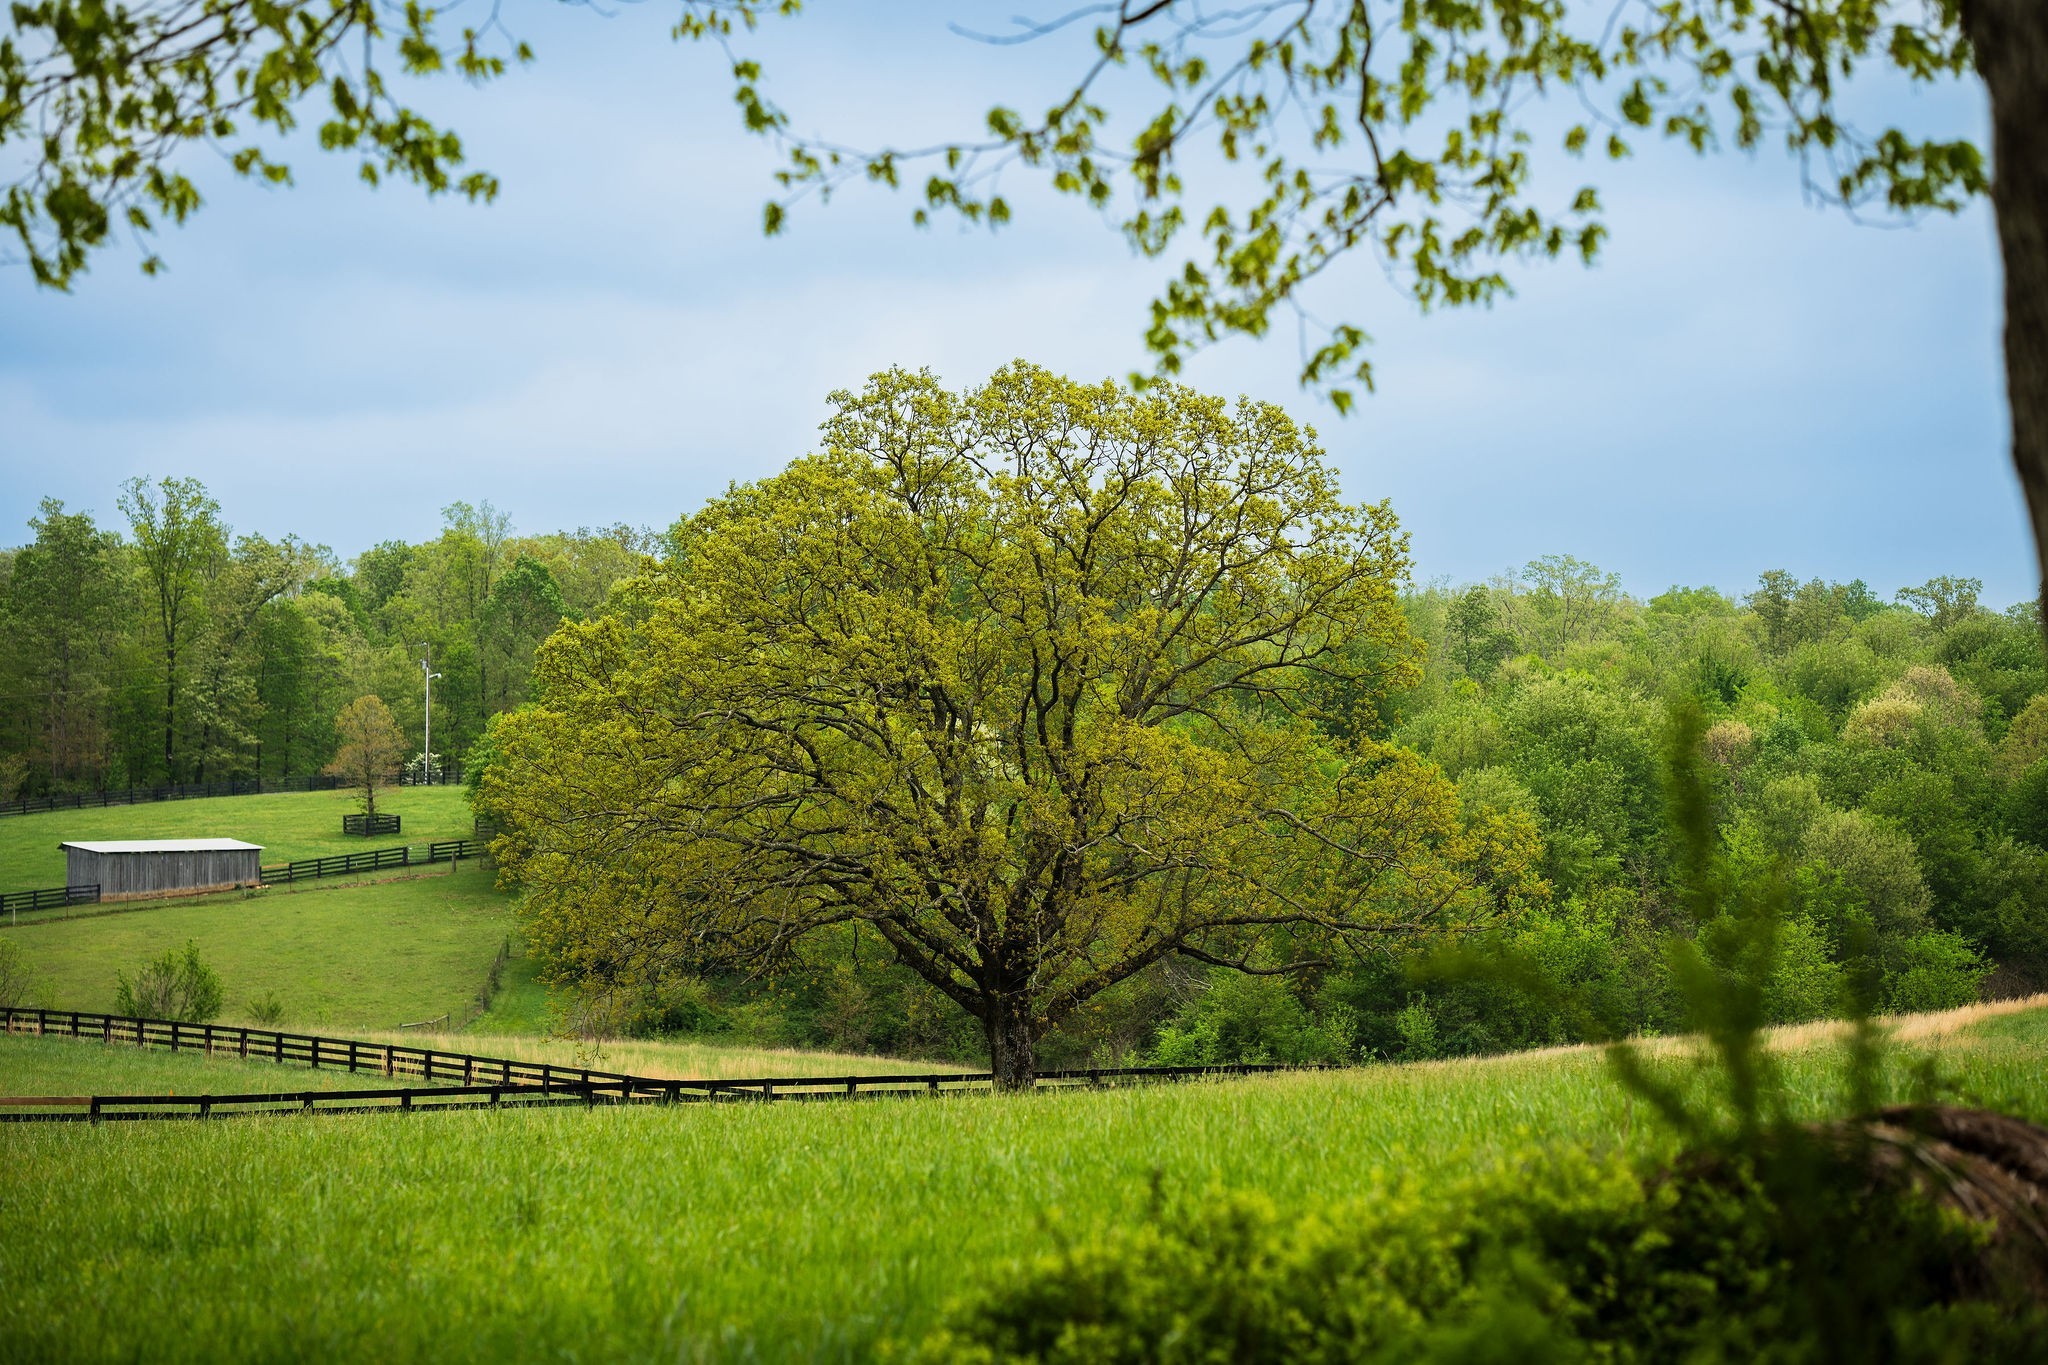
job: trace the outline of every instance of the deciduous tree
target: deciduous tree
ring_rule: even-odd
[[[336,719],[336,729],[341,742],[336,757],[325,771],[342,778],[357,791],[365,815],[374,815],[378,791],[396,780],[404,754],[404,740],[386,704],[376,695],[365,695],[346,705]]]
[[[716,502],[682,528],[677,555],[620,594],[621,610],[561,628],[540,651],[538,704],[500,721],[485,799],[508,825],[499,852],[526,890],[536,944],[564,970],[603,982],[772,964],[830,925],[867,924],[907,964],[982,1024],[1000,1085],[1028,1083],[1039,1039],[1085,1000],[1172,954],[1256,973],[1308,969],[1343,951],[1486,920],[1522,891],[1534,846],[1512,821],[1469,833],[1443,775],[1408,752],[1367,739],[1337,740],[1327,698],[1360,707],[1417,675],[1396,595],[1408,569],[1405,540],[1386,505],[1347,506],[1309,434],[1268,404],[1226,404],[1170,385],[1140,397],[1113,385],[1083,386],[1021,364],[960,395],[924,376],[892,371],[834,399],[823,452]]]
[[[125,482],[118,504],[129,520],[153,613],[157,639],[162,654],[163,764],[165,779],[176,782],[180,776],[175,747],[181,686],[179,669],[182,655],[201,623],[206,581],[218,572],[227,549],[227,529],[221,520],[220,509],[197,478],[164,478],[154,485],[139,477]]]

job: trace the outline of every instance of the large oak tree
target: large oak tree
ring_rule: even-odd
[[[1364,734],[1381,696],[1416,677],[1416,656],[1395,597],[1407,575],[1406,541],[1386,505],[1346,506],[1309,433],[1272,405],[1225,403],[1168,385],[1141,396],[1112,384],[1085,387],[1020,363],[963,395],[899,370],[835,398],[822,452],[715,502],[680,529],[678,553],[625,592],[626,608],[560,629],[539,653],[539,704],[500,722],[485,802],[506,823],[502,861],[524,888],[537,946],[564,973],[604,983],[774,964],[830,925],[869,925],[907,965],[982,1023],[1000,1085],[1028,1083],[1038,1040],[1083,1002],[1170,954],[1249,971],[1298,971],[1364,946],[1486,922],[1532,891],[1533,829],[1507,820],[1464,826],[1450,784],[1432,765]]]

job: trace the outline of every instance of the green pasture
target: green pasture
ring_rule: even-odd
[[[461,787],[394,788],[379,797],[379,812],[401,815],[404,824],[400,836],[348,837],[341,833],[342,817],[360,810],[355,796],[347,792],[292,793],[183,800],[0,817],[0,891],[28,890],[65,885],[66,858],[58,846],[65,841],[223,837],[264,845],[263,862],[268,864],[366,849],[471,836],[474,821]]]
[[[66,1009],[105,1011],[113,1009],[117,975],[191,939],[222,980],[226,1000],[220,1022],[247,1023],[249,1003],[273,993],[284,1007],[283,1028],[331,1032],[385,1029],[450,1013],[458,1020],[484,982],[491,962],[515,924],[511,904],[495,887],[491,870],[464,863],[455,871],[445,864],[423,873],[354,884],[314,882],[187,900],[138,903],[97,913],[0,927],[0,937],[19,946],[38,979],[35,1002]]]
[[[219,1094],[396,1087],[426,1084],[420,1078],[279,1065],[223,1052],[210,1056],[198,1051],[170,1051],[68,1038],[0,1035],[0,1095]]]
[[[1597,1052],[1573,1050],[1498,1059],[1105,1091],[818,1104],[697,1106],[520,1114],[240,1120],[193,1124],[23,1126],[0,1130],[0,1326],[13,1359],[792,1360],[865,1358],[879,1342],[917,1338],[945,1304],[1053,1240],[1140,1218],[1155,1201],[1256,1186],[1285,1208],[1402,1194],[1451,1199],[1474,1173],[1524,1167],[1561,1148],[1656,1158],[1671,1140],[1609,1077]],[[2048,1119],[2048,1012],[2037,1011],[1908,1045],[1934,1056],[1968,1098]],[[1818,1108],[1834,1092],[1836,1044],[1802,1034],[1786,1062],[1798,1095]]]

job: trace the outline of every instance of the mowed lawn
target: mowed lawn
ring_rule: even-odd
[[[461,787],[393,788],[379,798],[379,812],[402,816],[401,835],[366,838],[341,834],[342,817],[360,810],[355,797],[347,792],[292,793],[183,800],[0,817],[0,891],[31,890],[65,885],[67,856],[58,847],[66,841],[227,837],[263,845],[263,864],[404,844],[469,837],[475,828],[465,792]]]
[[[1511,1058],[1106,1091],[813,1104],[694,1106],[519,1114],[241,1120],[188,1124],[26,1126],[0,1130],[0,1334],[16,1360],[843,1360],[867,1358],[880,1341],[917,1339],[948,1301],[1002,1275],[1018,1256],[1144,1216],[1149,1207],[1233,1188],[1261,1188],[1284,1210],[1397,1194],[1456,1199],[1465,1179],[1571,1152],[1659,1158],[1672,1141],[1610,1078],[1597,1052],[1566,1050]],[[1976,1101],[2048,1119],[2048,1015],[2036,1009],[1947,1032],[1920,1030],[1910,1047],[1933,1053]],[[1836,1047],[1811,1040],[1786,1063],[1808,1104],[1834,1092]]]
[[[147,960],[191,941],[222,979],[225,1000],[220,1022],[249,1023],[249,1003],[274,993],[285,1009],[282,1027],[310,1031],[341,1032],[386,1029],[451,1013],[458,1021],[485,981],[491,962],[515,926],[510,899],[496,890],[491,870],[465,863],[453,872],[446,865],[412,876],[352,884],[314,882],[197,899],[142,903],[106,912],[0,927],[0,938],[19,945],[38,980],[36,993],[56,1008],[112,1011],[119,971],[136,972]]]

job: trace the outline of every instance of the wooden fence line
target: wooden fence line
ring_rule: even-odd
[[[101,897],[101,885],[96,883],[31,891],[0,893],[0,913],[38,910],[84,904],[97,904]]]
[[[480,858],[488,854],[488,845],[474,838],[428,842],[424,856],[415,856],[413,844],[306,859],[260,868],[262,882],[270,884],[402,867],[419,866]]]
[[[311,1091],[239,1096],[90,1096],[9,1098],[3,1105],[31,1111],[0,1114],[0,1122],[207,1117],[232,1113],[299,1112],[406,1112],[423,1109],[505,1107],[507,1096],[521,1101],[595,1104],[805,1101],[917,1096],[992,1089],[990,1072],[929,1073],[690,1080],[650,1077],[312,1035],[81,1012],[0,1008],[6,1031],[163,1047],[322,1067],[457,1080],[461,1084],[394,1091]],[[1228,1064],[1211,1066],[1094,1068],[1039,1072],[1033,1083],[1039,1089],[1081,1088],[1330,1068],[1262,1064]],[[400,1102],[341,1108],[347,1101],[395,1100]]]

